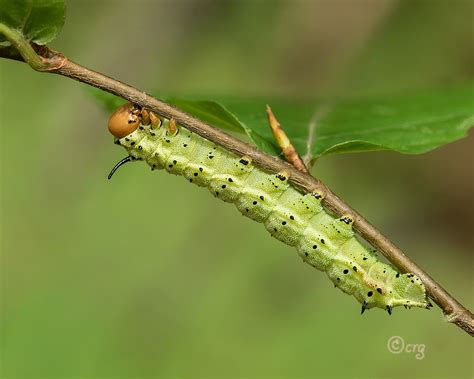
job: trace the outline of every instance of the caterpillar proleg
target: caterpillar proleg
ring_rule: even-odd
[[[174,121],[161,118],[139,107],[128,104],[116,110],[109,120],[109,129],[115,138],[115,143],[125,148],[128,154],[112,171],[109,178],[121,164],[131,161],[144,161],[153,169],[163,169],[173,174],[183,176],[191,183],[207,188],[216,197],[226,202],[233,203],[242,214],[264,225],[271,235],[286,244],[295,247],[302,260],[327,274],[336,287],[353,296],[362,304],[362,314],[366,309],[377,307],[384,309],[391,315],[392,308],[397,306],[430,308],[430,304],[427,300],[423,283],[416,275],[408,273],[402,274],[380,260],[357,240],[352,227],[353,221],[350,216],[335,217],[326,211],[321,204],[324,193],[301,193],[288,182],[288,173],[269,173],[253,165],[250,158],[238,156],[186,129],[178,126]]]

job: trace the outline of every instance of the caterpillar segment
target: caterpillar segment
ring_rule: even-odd
[[[391,314],[394,306],[430,308],[431,304],[427,300],[423,283],[416,275],[408,273],[403,274],[386,264],[378,261],[377,257],[357,240],[352,227],[353,221],[350,215],[335,217],[326,211],[321,203],[324,194],[315,192],[302,194],[289,183],[287,172],[269,173],[253,165],[250,158],[238,156],[176,124],[174,120],[161,119],[153,113],[127,103],[119,108],[110,118],[109,129],[115,138],[115,143],[126,149],[128,155],[114,167],[109,177],[123,164],[130,161],[144,161],[153,169],[163,169],[173,174],[182,176],[192,183],[207,188],[216,197],[226,202],[233,203],[243,215],[263,224],[273,237],[296,249],[303,261],[317,269],[325,272],[336,287],[353,296],[362,304],[362,313],[367,309],[379,307]]]

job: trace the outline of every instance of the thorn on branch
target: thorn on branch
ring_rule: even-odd
[[[298,170],[304,173],[309,173],[306,166],[289,139],[276,118],[269,105],[267,105],[266,110],[269,124],[275,139],[278,145],[281,149],[286,160],[294,166]]]

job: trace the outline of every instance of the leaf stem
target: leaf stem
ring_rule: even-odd
[[[60,65],[64,58],[64,57],[59,54],[46,58],[37,54],[34,47],[36,47],[39,51],[43,47],[36,45],[32,45],[29,41],[25,39],[22,33],[9,27],[2,23],[0,23],[0,34],[4,35],[15,49],[20,53],[23,60],[31,66],[35,71],[50,71],[56,69]],[[11,58],[18,60],[18,57],[13,57]],[[0,50],[7,50],[6,47]],[[10,49],[9,53],[11,53]]]
[[[316,190],[325,194],[324,201],[325,207],[337,215],[351,215],[354,220],[354,228],[362,237],[379,251],[396,267],[402,272],[410,272],[415,274],[421,279],[425,286],[429,297],[441,308],[448,321],[456,325],[474,337],[474,321],[472,313],[455,299],[439,284],[362,216],[345,203],[319,180],[311,175],[298,171],[295,167],[288,163],[272,156],[267,155],[244,142],[229,135],[225,132],[195,118],[174,107],[151,96],[129,85],[94,71],[70,61],[65,57],[45,47],[41,52],[42,56],[42,65],[38,66],[38,60],[31,55],[31,50],[20,44],[23,50],[22,55],[28,63],[32,62],[36,65],[32,68],[61,75],[95,87],[130,101],[169,119],[173,118],[180,125],[236,154],[249,156],[254,164],[265,170],[272,172],[286,171],[289,175],[289,181],[302,192],[312,192]],[[27,59],[23,54],[26,50]]]

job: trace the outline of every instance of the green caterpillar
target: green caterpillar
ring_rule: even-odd
[[[145,160],[153,169],[164,169],[172,174],[184,176],[191,183],[207,188],[217,198],[234,204],[243,215],[263,224],[273,237],[295,248],[304,261],[319,270],[325,271],[336,287],[353,296],[362,304],[362,314],[366,309],[377,307],[387,310],[390,315],[394,306],[430,308],[430,304],[426,297],[424,285],[418,277],[410,273],[402,274],[382,262],[356,239],[352,227],[353,221],[350,216],[334,217],[325,211],[321,203],[324,194],[315,192],[303,194],[290,185],[287,173],[268,173],[253,165],[248,157],[240,157],[189,131],[176,125],[175,121],[161,118],[137,106],[126,104],[118,109],[110,118],[109,130],[115,137],[115,143],[124,147],[129,155],[119,162],[110,173],[109,179],[122,164],[132,160]]]

